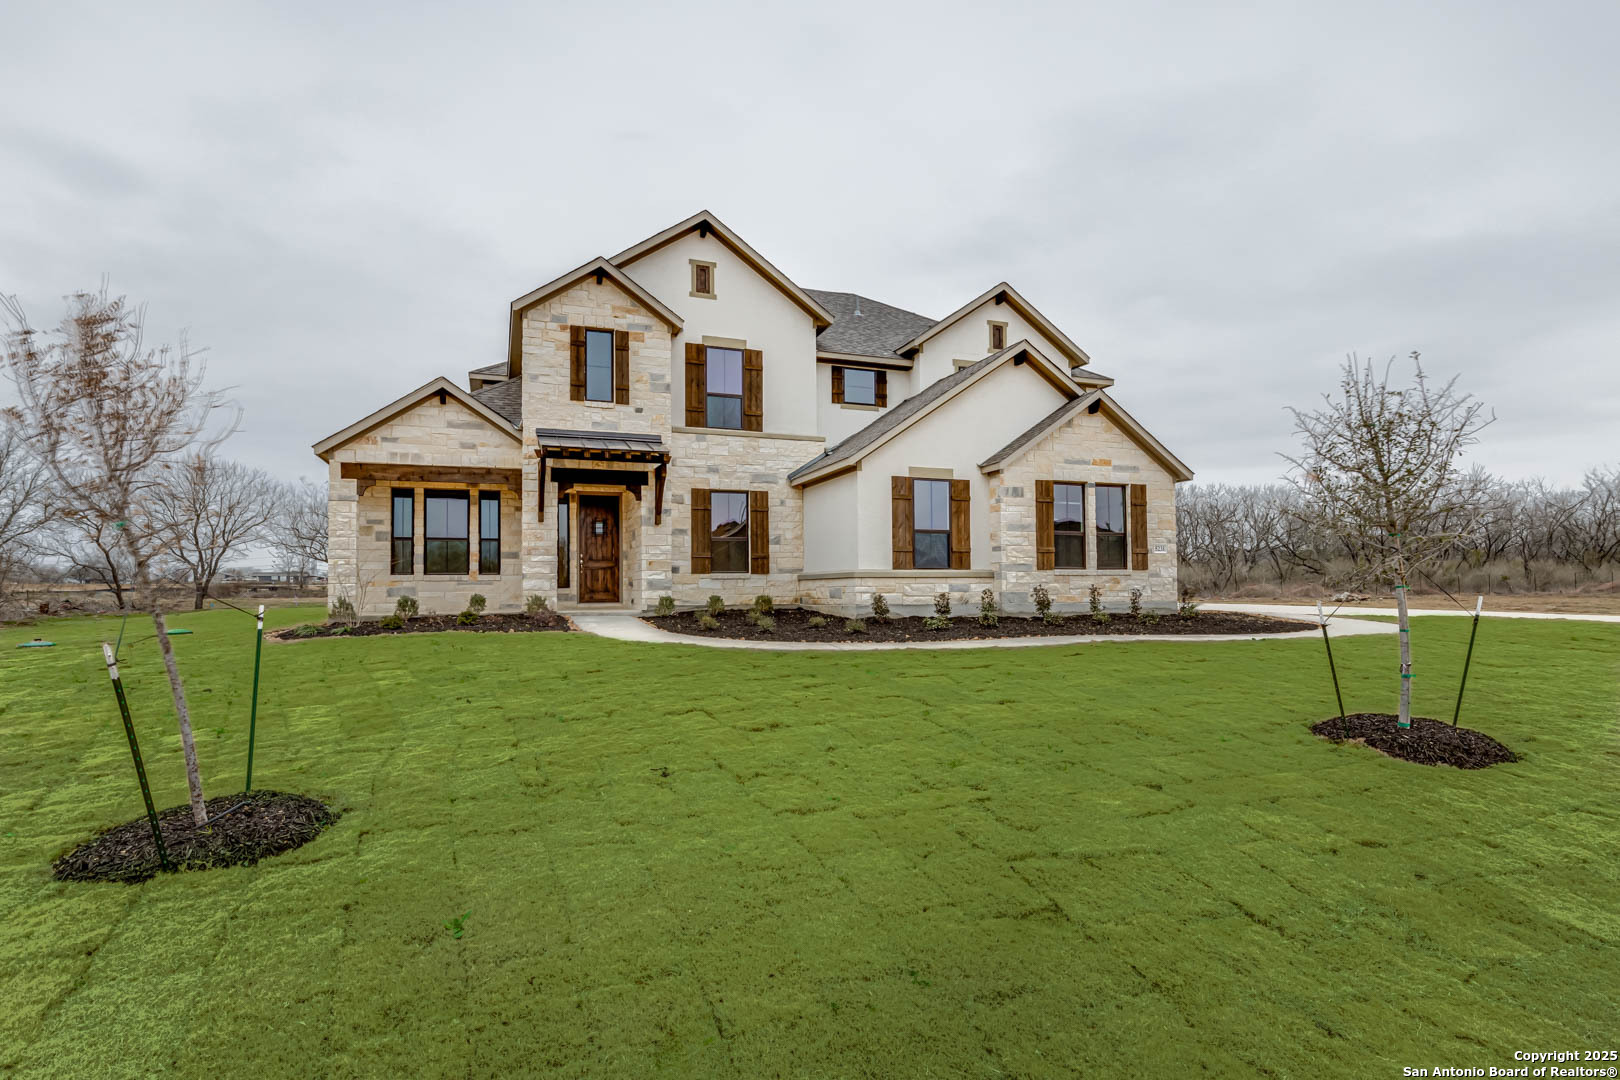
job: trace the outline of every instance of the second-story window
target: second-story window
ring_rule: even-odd
[[[868,369],[849,368],[844,371],[843,401],[848,404],[871,405],[876,404],[876,372]]]
[[[740,429],[743,425],[743,354],[741,349],[710,347],[707,351],[706,376],[706,427]]]
[[[611,331],[587,330],[585,334],[585,357],[586,361],[585,400],[609,402],[614,399],[613,358],[614,337]]]

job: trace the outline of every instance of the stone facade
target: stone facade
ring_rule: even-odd
[[[1175,480],[1157,460],[1103,413],[1078,413],[1062,427],[1038,441],[991,478],[991,543],[997,588],[1005,611],[1033,611],[1029,594],[1034,585],[1045,584],[1057,610],[1079,610],[1088,604],[1090,586],[1100,585],[1105,606],[1117,610],[1127,605],[1131,588],[1142,588],[1144,606],[1167,611],[1177,603],[1177,572]],[[1036,571],[1035,480],[1086,484],[1087,568]],[[1095,494],[1097,484],[1142,484],[1146,486],[1149,568],[1145,571],[1097,569]]]
[[[938,593],[949,592],[954,615],[977,614],[982,589],[996,587],[996,574],[990,570],[946,571],[897,571],[892,570],[849,573],[821,573],[800,575],[799,598],[807,606],[846,617],[870,617],[873,595],[882,594],[895,616],[928,616],[934,614],[934,600]]]

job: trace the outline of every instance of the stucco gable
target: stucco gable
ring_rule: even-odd
[[[934,323],[900,346],[895,351],[902,355],[911,355],[928,341],[988,305],[995,306],[1007,304],[1049,340],[1054,348],[1068,361],[1069,366],[1083,366],[1090,362],[1089,356],[1042,313],[1031,304],[1009,284],[1003,280],[946,317]]]

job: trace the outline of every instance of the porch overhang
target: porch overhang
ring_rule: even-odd
[[[522,470],[517,468],[497,468],[482,466],[415,465],[391,463],[343,462],[340,466],[340,478],[357,480],[357,494],[364,494],[379,484],[458,484],[473,487],[502,487],[515,492],[521,491]]]
[[[536,428],[539,469],[538,519],[544,520],[547,460],[580,460],[588,462],[621,462],[653,465],[655,525],[661,524],[663,497],[671,454],[658,435],[653,434]],[[645,473],[640,470],[624,470],[631,476]],[[640,481],[635,484],[638,498]],[[631,485],[627,476],[626,486]]]

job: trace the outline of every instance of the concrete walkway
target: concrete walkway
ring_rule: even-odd
[[[1315,620],[1315,607],[1279,604],[1211,603],[1200,606],[1210,610],[1239,612]],[[1549,620],[1570,620],[1620,623],[1620,615],[1605,614],[1492,611],[1488,606],[1482,615],[1486,617]],[[1342,616],[1379,615],[1393,617],[1396,613],[1395,609],[1361,606],[1341,606],[1324,604],[1324,611]],[[1414,617],[1445,616],[1469,617],[1473,610],[1464,611],[1455,607],[1440,609],[1410,609],[1409,614]]]
[[[617,614],[581,614],[571,611],[568,616],[581,631],[618,640],[657,644],[683,644],[715,648],[775,651],[813,651],[852,652],[921,649],[1013,648],[1073,645],[1100,642],[1214,642],[1282,639],[1319,638],[1319,630],[1314,626],[1303,631],[1274,634],[1231,635],[1063,635],[991,639],[903,642],[778,642],[695,636],[666,632],[636,617]],[[1329,634],[1333,637],[1394,633],[1396,629],[1392,624],[1354,619],[1329,619]],[[1286,615],[1314,623],[1314,611],[1306,618],[1295,608]]]

